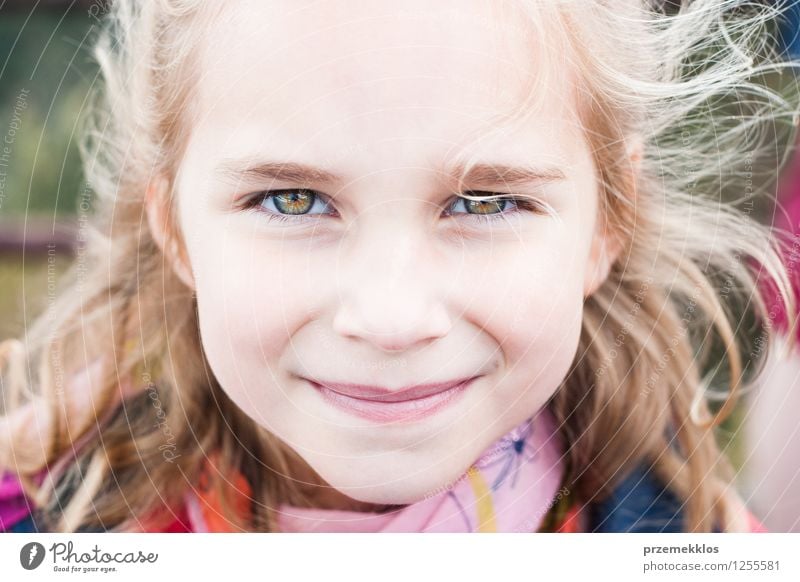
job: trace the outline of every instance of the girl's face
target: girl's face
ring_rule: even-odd
[[[191,113],[191,136],[176,180],[178,216],[190,262],[182,278],[195,289],[204,351],[220,385],[251,418],[287,443],[332,486],[356,500],[377,503],[406,503],[426,497],[460,476],[488,445],[543,407],[567,373],[577,349],[584,298],[601,283],[614,256],[598,223],[598,189],[590,153],[574,109],[568,69],[547,69],[546,46],[505,3],[450,1],[305,2],[274,0],[231,4],[209,33]],[[513,111],[528,90],[536,91],[541,103],[527,118],[502,125],[495,117]],[[478,164],[461,186],[451,175],[459,161]],[[458,193],[504,193],[495,203],[459,199]],[[473,378],[471,382],[454,388],[408,387]],[[513,202],[514,195],[529,195],[536,203]]]

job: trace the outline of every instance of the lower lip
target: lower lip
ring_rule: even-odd
[[[309,382],[323,397],[327,402],[344,411],[354,415],[374,422],[387,423],[402,422],[426,418],[438,412],[461,396],[476,378],[467,381],[448,389],[426,397],[410,400],[391,402],[361,399],[345,395],[313,382]]]

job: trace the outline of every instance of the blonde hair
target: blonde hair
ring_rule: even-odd
[[[711,195],[747,151],[752,162],[776,146],[766,133],[777,121],[796,126],[797,105],[757,81],[759,75],[792,67],[771,49],[767,27],[779,13],[778,8],[732,0],[695,0],[669,16],[634,0],[518,1],[539,33],[560,47],[576,73],[575,95],[599,176],[601,224],[623,247],[606,281],[585,301],[580,345],[572,369],[550,403],[569,445],[566,483],[575,498],[587,503],[600,499],[633,467],[645,460],[684,504],[683,525],[686,531],[741,530],[729,466],[716,443],[713,429],[729,412],[748,381],[743,372],[773,345],[770,340],[747,356],[738,327],[745,307],[760,317],[768,340],[772,321],[758,280],[763,270],[779,292],[783,309],[793,318],[795,302],[781,256],[786,244],[742,210]],[[0,344],[0,363],[6,363],[2,390],[8,397],[0,446],[0,466],[13,467],[56,531],[72,531],[93,526],[121,530],[151,529],[167,524],[209,455],[221,451],[219,471],[209,475],[213,488],[225,492],[227,468],[242,471],[252,485],[256,511],[251,520],[232,511],[226,515],[236,530],[270,530],[278,502],[305,503],[304,493],[290,474],[292,453],[238,409],[210,373],[200,342],[193,294],[177,277],[149,231],[141,228],[146,197],[158,179],[168,196],[190,125],[192,88],[200,75],[191,56],[201,49],[204,29],[220,5],[188,0],[114,0],[95,48],[104,83],[86,134],[85,167],[96,198],[94,212],[81,225],[80,244],[67,289],[29,331],[25,344],[12,339]],[[723,350],[729,390],[714,389],[710,370],[714,344]],[[167,247],[182,254],[184,245],[170,214]],[[60,463],[40,485],[31,477],[58,459]],[[165,436],[180,454],[168,462],[162,454]],[[630,162],[637,143],[642,145],[636,167]],[[31,426],[41,429],[33,440]]]

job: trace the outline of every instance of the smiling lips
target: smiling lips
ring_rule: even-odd
[[[412,386],[394,391],[380,387],[309,380],[312,385],[328,402],[349,413],[375,422],[398,422],[408,420],[417,420],[434,414],[462,393],[478,376],[447,382]]]

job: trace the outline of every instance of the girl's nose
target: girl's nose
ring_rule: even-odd
[[[359,306],[353,309],[352,304],[340,308],[334,321],[335,332],[347,337],[359,338],[372,344],[386,352],[404,352],[431,342],[446,335],[450,327],[450,320],[443,310],[433,305],[412,299],[395,301],[388,298],[375,300],[357,299]]]
[[[333,324],[335,332],[343,336],[368,341],[384,351],[391,352],[405,351],[447,335],[452,323],[441,295],[443,274],[434,262],[430,252],[426,252],[424,237],[417,237],[397,228],[383,229],[379,244],[365,241],[339,256],[339,302]]]

